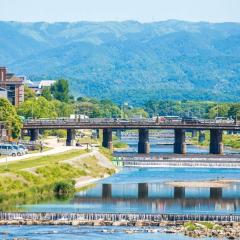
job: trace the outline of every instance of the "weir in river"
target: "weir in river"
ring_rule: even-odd
[[[120,214],[112,213],[54,213],[48,212],[36,213],[25,212],[17,213],[0,212],[0,221],[18,221],[19,223],[26,220],[43,222],[46,221],[63,221],[67,224],[68,222],[77,220],[82,221],[98,221],[98,220],[115,222],[116,221],[150,221],[154,222],[167,221],[217,221],[225,222],[223,221],[232,222],[240,222],[240,215],[225,215],[193,214],[156,214],[134,213],[118,213]]]

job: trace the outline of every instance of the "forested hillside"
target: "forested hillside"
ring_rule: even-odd
[[[75,96],[86,96],[111,99],[118,103],[127,101],[135,105],[141,104],[151,99],[192,100],[240,101],[240,24],[234,23],[211,24],[202,22],[198,23],[183,22],[171,20],[169,21],[143,24],[131,21],[125,22],[115,22],[93,23],[88,22],[66,23],[57,23],[51,24],[42,22],[36,23],[0,22],[0,65],[7,65],[11,71],[29,76],[33,80],[62,78],[69,79],[72,91]]]

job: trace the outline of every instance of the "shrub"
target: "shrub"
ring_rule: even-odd
[[[75,182],[76,181],[62,181],[58,182],[54,184],[54,188],[53,189],[55,194],[58,195],[67,195],[71,194],[75,192],[75,186],[74,188]]]

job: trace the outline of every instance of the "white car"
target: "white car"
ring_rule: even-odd
[[[22,150],[17,147],[14,147],[14,145],[8,144],[1,144],[0,147],[0,155],[16,156],[20,156],[24,154]]]
[[[28,149],[22,144],[18,144],[17,146],[21,149],[23,150],[24,154],[28,154]]]

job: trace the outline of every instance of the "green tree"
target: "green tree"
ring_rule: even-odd
[[[228,117],[229,112],[230,108],[229,104],[218,104],[210,108],[208,114],[208,118],[213,119],[218,116],[221,117]]]
[[[239,120],[240,118],[240,103],[234,103],[236,104],[231,104],[229,108],[228,116],[234,118],[235,120],[236,116]]]
[[[24,100],[26,101],[27,100],[35,97],[35,92],[31,89],[25,85],[24,88]]]
[[[96,99],[82,98],[78,98],[78,100],[75,106],[76,112],[76,113],[80,114],[84,114],[92,118],[101,118],[120,117],[121,115],[121,111],[119,107],[115,105],[112,101],[108,100],[104,100],[98,101]]]
[[[55,111],[58,117],[68,117],[72,114],[74,113],[74,105],[69,103],[61,102],[57,100],[54,100],[50,102],[54,105],[55,109]]]
[[[43,97],[47,99],[49,101],[53,100],[52,99],[52,95],[50,87],[44,87],[42,91],[42,95],[41,93],[42,97]]]
[[[57,81],[51,86],[51,92],[54,98],[62,102],[67,102],[65,103],[69,102],[70,97],[69,92],[69,86],[68,81],[64,79],[61,79]]]
[[[144,109],[140,108],[131,108],[133,109],[126,110],[126,115],[130,118],[132,118],[138,116],[145,118],[149,117],[148,116],[148,114]]]
[[[10,103],[8,100],[1,98],[0,99],[0,121],[4,122],[5,123],[8,130],[11,131],[12,136],[14,139],[20,136],[20,135],[22,124],[21,120],[17,114],[16,110],[15,109]]]
[[[18,109],[18,114],[25,117],[26,118],[55,118],[57,117],[57,113],[53,102],[49,101],[43,97],[39,97],[39,98],[30,99],[21,104]]]

